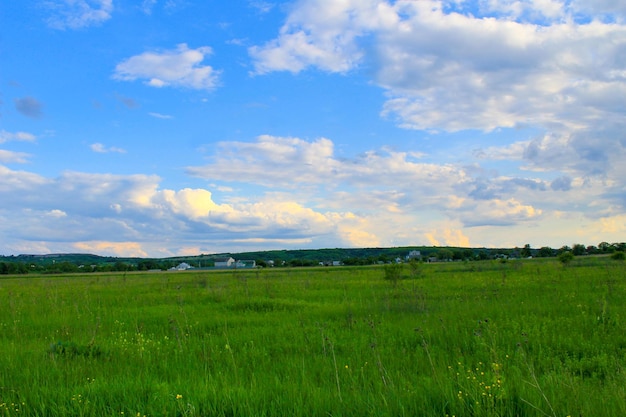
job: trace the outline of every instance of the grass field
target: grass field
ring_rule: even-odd
[[[622,261],[588,257],[564,266],[554,260],[425,264],[415,271],[406,266],[398,283],[386,279],[383,267],[287,269],[142,273],[3,278],[0,282],[0,416],[484,416],[626,416],[626,321],[626,267]]]

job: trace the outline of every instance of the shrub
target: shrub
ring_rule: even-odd
[[[622,251],[616,251],[611,255],[611,259],[618,260],[622,260],[622,261],[626,259],[626,253]]]
[[[402,274],[403,269],[403,265],[399,263],[393,263],[385,265],[384,270],[384,274],[385,279],[390,281],[393,283],[394,287],[400,279]]]
[[[566,265],[570,263],[573,259],[574,258],[574,254],[570,251],[565,251],[558,255],[558,257],[559,261],[564,265]]]

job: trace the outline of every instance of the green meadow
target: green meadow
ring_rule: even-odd
[[[11,277],[0,279],[0,416],[559,416],[626,416],[626,265],[606,257],[584,257],[564,265],[555,260],[460,262],[404,266],[398,280],[390,280],[384,267],[330,267],[282,269],[130,273]]]

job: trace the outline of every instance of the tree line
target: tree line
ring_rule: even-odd
[[[539,257],[557,257],[564,253],[570,253],[574,256],[597,255],[626,252],[626,242],[616,243],[601,242],[597,245],[574,244],[570,247],[566,245],[556,249],[546,246],[534,249],[528,243],[521,247],[509,248],[418,247],[322,249],[251,252],[235,254],[206,255],[158,259],[101,257],[96,255],[84,254],[34,255],[0,256],[0,275],[37,273],[44,274],[167,270],[175,267],[182,262],[186,262],[195,267],[212,267],[216,257],[231,256],[237,259],[255,259],[258,267],[308,267],[322,265],[332,265],[335,260],[344,265],[363,265],[386,264],[406,260],[406,255],[413,250],[420,251],[420,261],[471,261],[495,259],[509,259]]]

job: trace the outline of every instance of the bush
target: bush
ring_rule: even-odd
[[[402,275],[403,265],[399,263],[393,263],[385,265],[384,270],[384,278],[392,282],[394,287],[400,279]]]
[[[563,251],[558,257],[559,261],[565,265],[569,264],[573,259],[574,258],[574,254],[572,252],[568,251]]]
[[[611,259],[618,260],[622,260],[622,261],[626,259],[626,253],[621,251],[616,251],[611,255]]]

